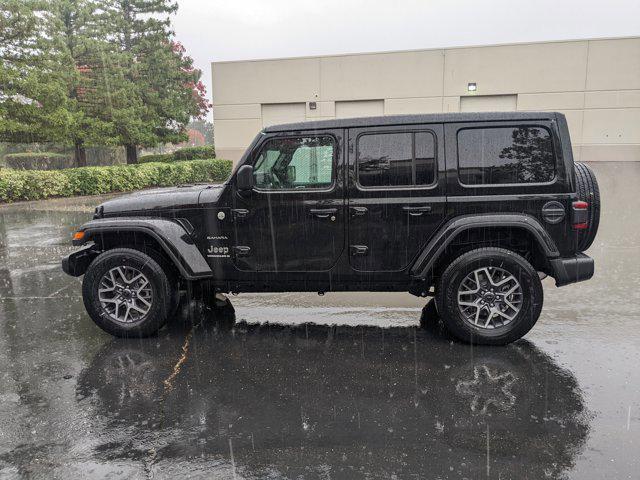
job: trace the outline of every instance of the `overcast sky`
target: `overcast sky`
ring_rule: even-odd
[[[429,48],[570,39],[640,35],[640,0],[386,0],[178,0],[179,10],[173,20],[177,40],[181,41],[202,72],[208,95],[211,99],[211,62],[233,60]]]

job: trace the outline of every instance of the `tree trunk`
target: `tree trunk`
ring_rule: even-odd
[[[137,164],[138,162],[138,157],[137,146],[135,145],[125,145],[126,153],[127,164]]]
[[[83,142],[77,142],[75,145],[74,155],[75,165],[77,167],[84,167],[87,165],[86,158],[86,151]]]

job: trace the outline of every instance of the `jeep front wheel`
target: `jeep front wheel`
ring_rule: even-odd
[[[440,280],[437,296],[438,310],[446,327],[457,339],[476,344],[503,345],[514,341],[525,335],[535,324],[540,314],[543,301],[543,289],[537,272],[523,257],[509,250],[491,247],[473,250],[462,255],[455,259],[444,272]]]
[[[153,258],[137,250],[125,248],[118,248],[101,253],[90,265],[83,279],[83,300],[88,313],[96,324],[106,332],[119,337],[144,337],[154,334],[166,323],[171,306],[172,292],[174,287],[165,272]]]

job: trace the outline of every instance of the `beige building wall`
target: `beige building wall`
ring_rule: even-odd
[[[361,116],[472,111],[546,110],[563,112],[567,115],[576,159],[584,161],[640,161],[640,37],[537,43],[284,59],[212,63],[213,95],[216,150],[221,157],[238,160],[256,133],[268,125],[298,121]],[[475,83],[476,91],[469,91],[469,83]]]

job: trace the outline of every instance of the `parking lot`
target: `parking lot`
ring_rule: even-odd
[[[80,294],[81,279],[68,277],[60,270],[60,258],[72,250],[69,240],[73,229],[89,218],[100,198],[63,199],[0,206],[0,478],[77,478],[89,474],[111,478],[169,478],[190,475],[194,478],[492,478],[511,479],[570,478],[574,479],[637,478],[640,463],[640,219],[636,207],[640,165],[632,163],[593,164],[604,200],[599,233],[589,253],[597,261],[593,280],[557,289],[550,278],[545,280],[545,305],[539,322],[524,339],[506,347],[473,347],[454,342],[432,319],[422,317],[423,300],[407,294],[256,294],[231,297],[236,314],[216,318],[200,306],[185,301],[178,315],[158,337],[141,340],[114,339],[97,328],[86,315]]]

